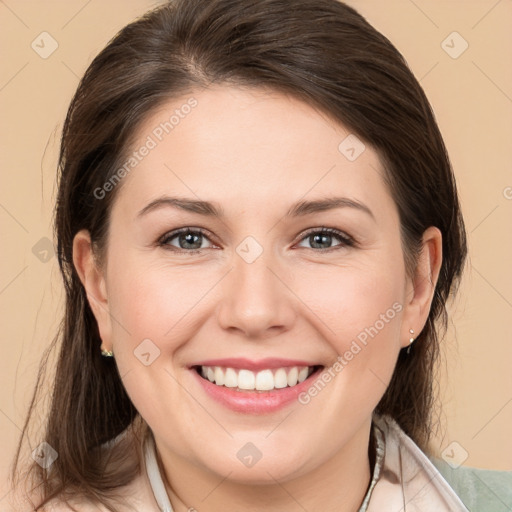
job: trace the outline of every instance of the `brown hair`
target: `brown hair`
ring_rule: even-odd
[[[90,64],[71,102],[63,128],[59,165],[59,187],[55,219],[58,258],[66,292],[65,315],[58,335],[50,349],[60,346],[44,438],[59,454],[48,472],[34,462],[27,471],[41,490],[41,505],[62,492],[78,492],[115,510],[111,499],[117,489],[133,480],[138,468],[132,465],[119,470],[122,453],[100,448],[129,427],[141,432],[144,424],[126,393],[114,361],[102,358],[97,324],[72,261],[73,238],[80,229],[87,229],[99,253],[108,235],[109,214],[117,188],[100,200],[93,193],[115,175],[128,153],[136,130],[152,110],[170,99],[215,83],[267,88],[289,94],[313,106],[343,125],[377,151],[385,168],[385,177],[399,211],[404,254],[408,272],[412,272],[424,229],[436,225],[443,234],[443,261],[428,321],[409,355],[401,352],[390,384],[376,410],[390,415],[421,446],[426,448],[432,424],[434,372],[441,334],[447,326],[446,301],[457,288],[466,254],[466,239],[454,178],[446,149],[427,98],[399,51],[352,8],[336,0],[174,0],[152,11],[122,29]],[[15,478],[22,445],[48,359],[44,359],[19,446],[13,472]]]

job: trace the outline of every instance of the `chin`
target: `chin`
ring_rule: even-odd
[[[285,443],[277,443],[279,446],[269,446],[269,442],[260,451],[252,441],[247,441],[235,448],[228,448],[216,457],[214,453],[209,459],[196,462],[203,465],[207,471],[213,472],[230,481],[242,484],[259,485],[275,484],[277,480],[281,482],[290,480],[311,470],[306,461],[306,454],[301,454],[292,448],[297,444],[289,441]],[[225,452],[229,450],[232,454],[228,459]]]

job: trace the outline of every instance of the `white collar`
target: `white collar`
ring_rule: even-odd
[[[161,512],[173,512],[173,510],[162,479],[156,458],[154,439],[152,433],[149,431],[145,441],[145,447],[144,451],[145,457],[145,462],[148,478],[156,501]]]

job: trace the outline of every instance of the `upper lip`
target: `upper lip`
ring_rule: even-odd
[[[246,369],[256,371],[267,369],[273,369],[277,368],[298,366],[299,367],[308,367],[315,366],[318,364],[302,360],[296,360],[281,358],[267,358],[256,361],[245,358],[224,358],[222,359],[213,359],[197,362],[190,366],[192,368],[198,366],[215,366],[239,369]]]

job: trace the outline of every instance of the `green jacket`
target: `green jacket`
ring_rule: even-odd
[[[462,466],[454,469],[442,459],[432,458],[431,460],[441,474],[461,499],[470,512],[508,512],[512,511],[512,471],[506,471],[488,470]]]

